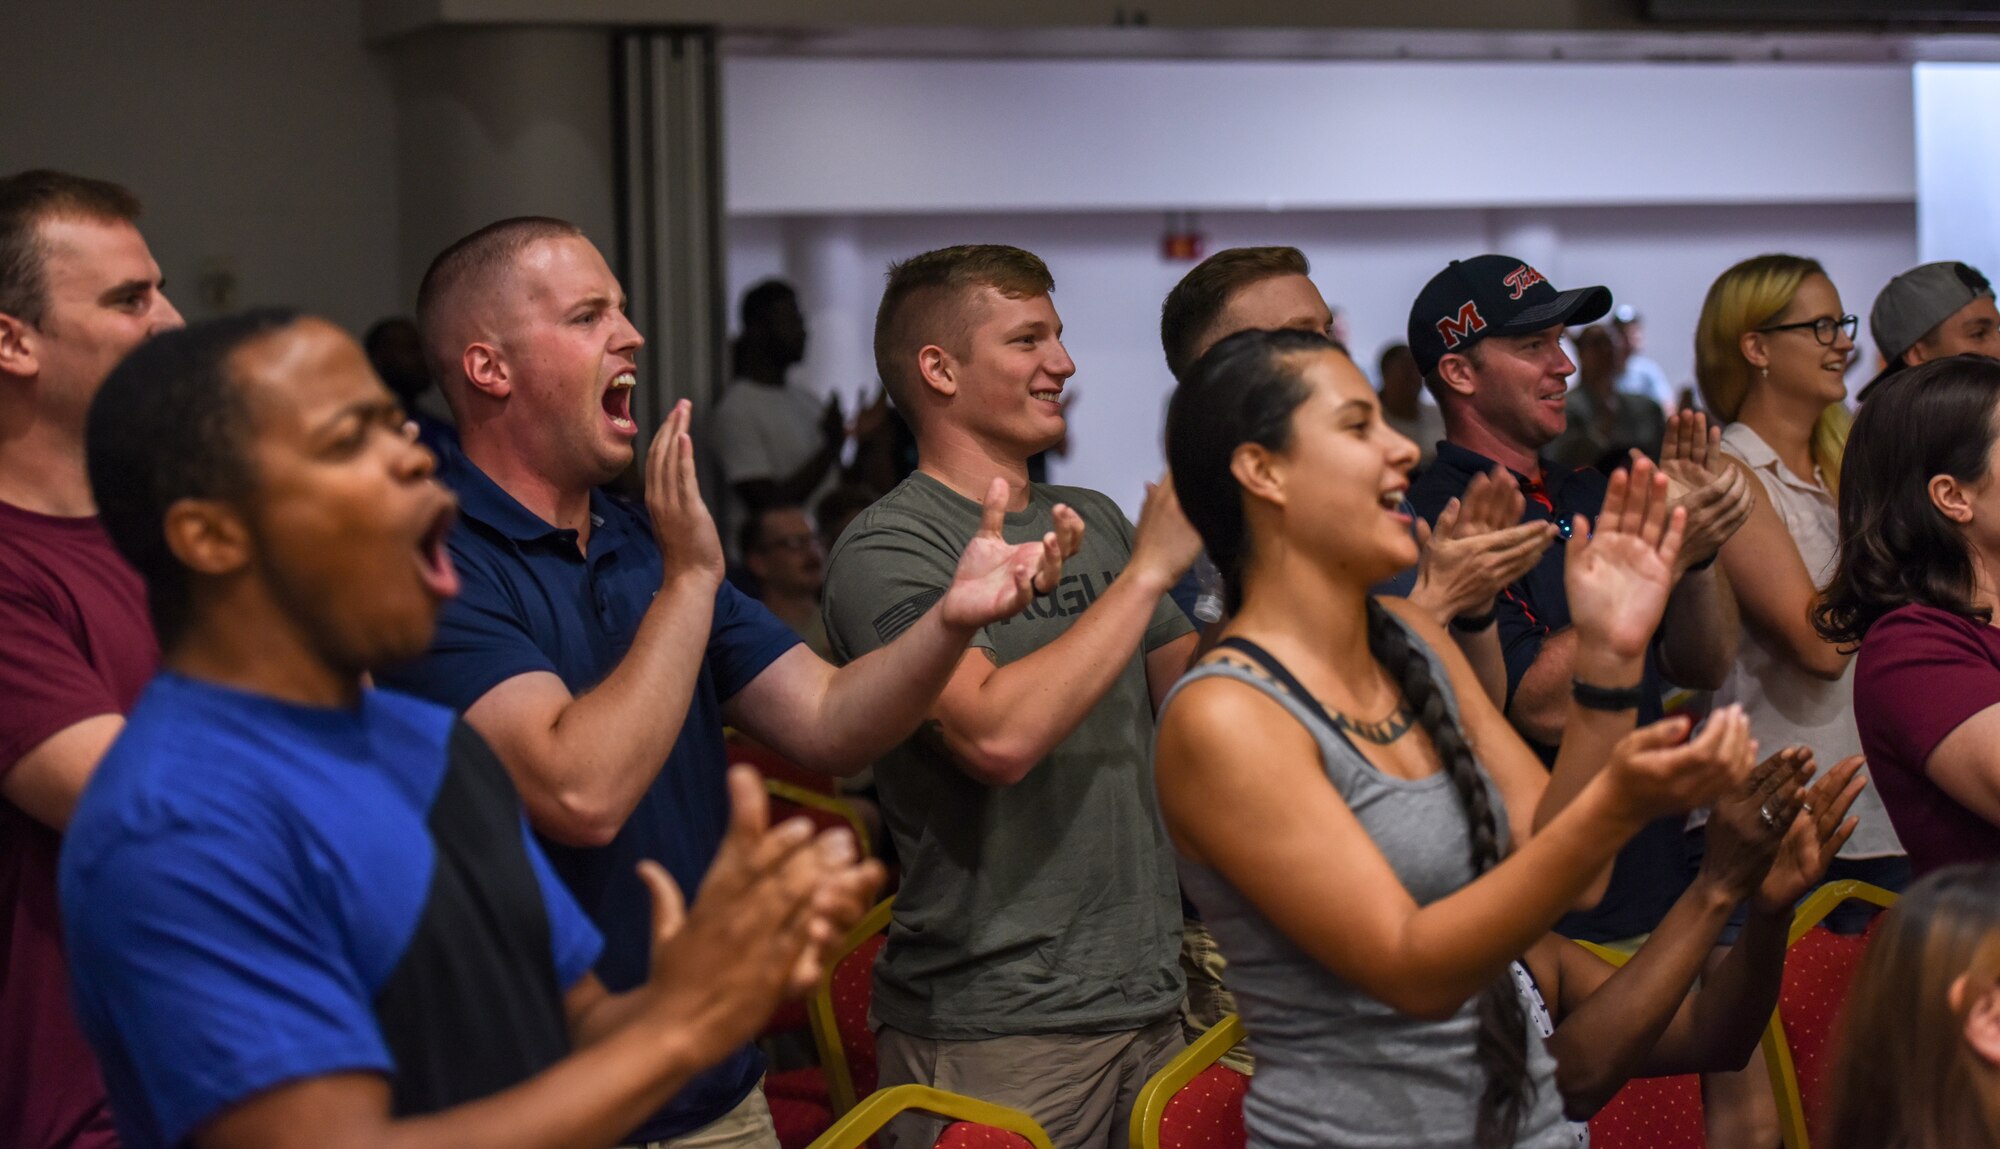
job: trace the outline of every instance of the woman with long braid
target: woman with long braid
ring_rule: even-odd
[[[1614,478],[1596,527],[1579,517],[1568,545],[1568,592],[1580,640],[1574,702],[1552,774],[1513,732],[1437,624],[1397,603],[1371,600],[1368,586],[1416,559],[1401,501],[1417,448],[1384,424],[1372,389],[1347,357],[1317,335],[1246,331],[1214,347],[1181,383],[1168,413],[1168,453],[1176,489],[1223,575],[1232,618],[1217,649],[1184,679],[1160,724],[1155,763],[1164,817],[1182,856],[1183,884],[1220,940],[1259,1068],[1245,1112],[1253,1146],[1556,1146],[1574,1143],[1543,1042],[1531,1036],[1512,966],[1568,909],[1593,897],[1619,847],[1650,819],[1709,802],[1749,776],[1755,748],[1740,711],[1725,708],[1690,742],[1685,718],[1633,731],[1642,659],[1669,592],[1684,516],[1666,511],[1664,479],[1647,463]]]

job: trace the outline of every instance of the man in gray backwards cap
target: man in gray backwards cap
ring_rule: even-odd
[[[1996,309],[1995,292],[1984,275],[1964,262],[1946,261],[1923,264],[1896,277],[1878,294],[1870,314],[1870,328],[1874,343],[1887,362],[1885,367],[1859,393],[1864,400],[1873,387],[1905,368],[1950,355],[1973,353],[2000,357],[2000,309]]]

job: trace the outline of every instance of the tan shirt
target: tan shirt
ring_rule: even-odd
[[[1715,700],[1717,706],[1742,703],[1754,735],[1767,752],[1798,743],[1811,747],[1821,772],[1862,749],[1853,711],[1853,660],[1838,680],[1829,681],[1810,674],[1796,664],[1782,646],[1753,625],[1742,628],[1737,660]],[[1837,505],[1817,467],[1810,481],[1793,474],[1753,429],[1739,421],[1725,429],[1721,449],[1750,468],[1760,482],[1791,537],[1815,586],[1824,586],[1833,573],[1838,537]],[[1886,857],[1905,853],[1872,783],[1862,791],[1853,808],[1861,823],[1839,855],[1846,858]]]

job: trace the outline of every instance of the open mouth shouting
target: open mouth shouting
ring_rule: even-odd
[[[618,433],[629,436],[636,434],[636,424],[632,416],[632,395],[636,382],[635,373],[626,370],[613,377],[601,397],[601,403],[607,419]]]
[[[448,500],[433,514],[416,547],[417,568],[424,587],[437,599],[447,599],[457,594],[461,585],[445,542],[456,517],[456,501]]]

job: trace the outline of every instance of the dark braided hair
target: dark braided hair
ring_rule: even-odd
[[[1301,371],[1312,355],[1340,352],[1337,346],[1318,334],[1295,331],[1246,331],[1221,340],[1187,371],[1169,403],[1166,449],[1175,486],[1184,509],[1224,579],[1226,603],[1232,614],[1241,608],[1242,570],[1249,547],[1242,493],[1229,468],[1235,449],[1248,442],[1281,452],[1290,445],[1294,413],[1310,393]],[[1500,827],[1484,776],[1433,675],[1429,660],[1415,648],[1405,627],[1371,598],[1367,606],[1370,655],[1384,668],[1434,746],[1464,810],[1469,828],[1471,868],[1475,877],[1497,865],[1501,855]],[[1475,1144],[1481,1149],[1511,1147],[1537,1088],[1527,1069],[1527,1020],[1510,972],[1504,969],[1480,995],[1475,1056],[1487,1080],[1476,1111]]]
[[[1480,767],[1433,677],[1429,658],[1412,646],[1407,630],[1371,596],[1368,601],[1368,642],[1371,655],[1385,668],[1437,752],[1467,817],[1473,876],[1481,875],[1499,863],[1502,851],[1498,820]],[[1528,1071],[1525,1013],[1510,970],[1502,970],[1480,995],[1478,1013],[1479,1027],[1475,1045],[1476,1058],[1487,1080],[1478,1106],[1475,1143],[1481,1149],[1501,1149],[1512,1144],[1537,1088]]]

